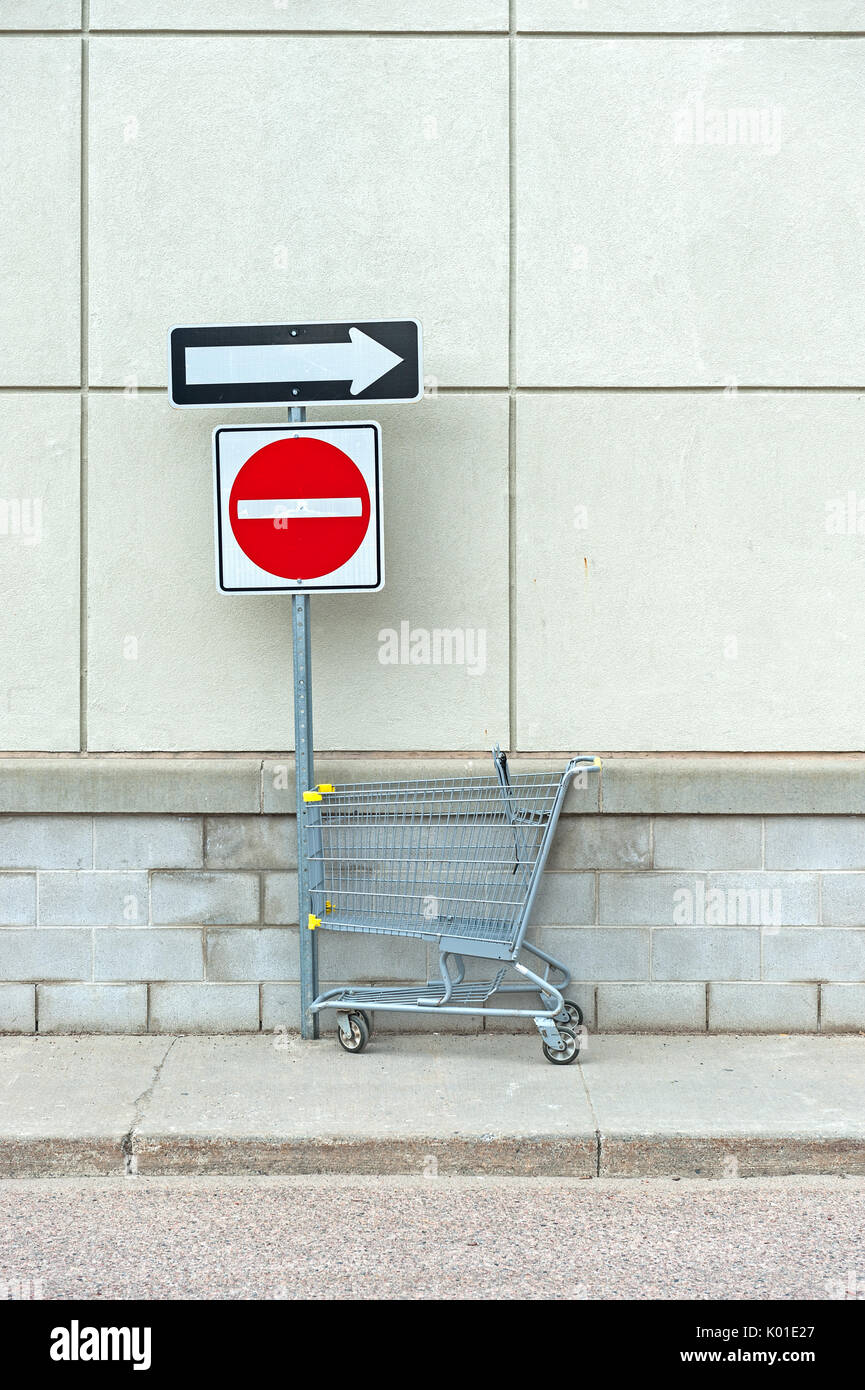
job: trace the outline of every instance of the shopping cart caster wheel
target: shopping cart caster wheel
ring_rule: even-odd
[[[563,1004],[571,1026],[575,1031],[582,1027],[584,1022],[584,1016],[580,1007],[574,1002],[566,999]]]
[[[543,1052],[548,1061],[554,1064],[563,1065],[573,1062],[579,1055],[579,1042],[576,1032],[570,1027],[559,1027],[558,1031],[565,1046],[560,1050],[555,1050],[546,1043],[542,1043]]]
[[[339,1026],[337,1030],[338,1041],[345,1051],[352,1053],[359,1053],[365,1048],[369,1040],[370,1032],[369,1025],[365,1015],[360,1011],[348,1013],[348,1020],[351,1033],[350,1038],[345,1035]]]

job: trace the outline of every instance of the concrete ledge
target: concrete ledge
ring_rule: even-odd
[[[378,781],[396,781],[493,775],[493,762],[488,752],[477,756],[455,755],[395,757],[386,754],[360,757],[335,756],[323,753],[315,757],[316,782],[348,783]],[[295,776],[293,758],[282,760],[265,760],[262,769],[262,808],[264,812],[295,812]],[[593,813],[600,809],[598,772],[587,772],[582,786],[572,781],[564,809],[573,813]],[[512,773],[550,772],[560,773],[573,753],[565,752],[545,758],[514,757],[508,760]]]
[[[584,786],[572,784],[565,806],[566,813],[628,815],[865,815],[865,754],[605,755],[602,774],[587,773]],[[23,756],[0,758],[0,814],[57,813],[293,814],[295,809],[294,757],[120,757],[87,755],[51,758]],[[488,775],[492,767],[489,755],[336,755],[321,753],[316,761],[316,780],[336,783]],[[516,756],[510,761],[513,772],[561,771],[572,751],[540,757]]]
[[[0,758],[0,814],[76,812],[101,813],[257,813],[260,809],[260,759],[109,758],[88,756],[64,758]]]
[[[607,813],[690,814],[840,814],[865,812],[865,754],[780,755],[720,755],[684,756],[609,757],[602,768],[602,810]]]

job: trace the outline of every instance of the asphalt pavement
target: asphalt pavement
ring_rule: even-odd
[[[121,1178],[9,1180],[0,1183],[0,1295],[13,1298],[247,1300],[340,1299],[573,1299],[577,1300],[662,1299],[865,1299],[865,1180],[856,1177],[702,1180],[635,1179],[451,1178],[433,1175],[412,1177]]]

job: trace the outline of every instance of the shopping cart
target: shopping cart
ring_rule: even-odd
[[[539,773],[510,777],[506,755],[497,746],[493,751],[495,776],[324,786],[304,794],[304,822],[311,908],[307,926],[326,930],[415,938],[438,945],[441,978],[412,986],[341,986],[320,994],[311,1005],[312,1012],[336,1009],[339,1041],[347,1052],[362,1052],[372,1032],[369,1011],[474,1015],[534,1019],[548,1061],[567,1064],[578,1056],[583,1018],[578,1006],[562,997],[571,977],[566,966],[525,938],[533,905],[569,782],[582,769],[600,767],[600,759],[588,756],[573,758],[561,774]],[[464,956],[503,964],[487,981],[465,980]],[[489,999],[509,993],[538,993],[540,1006],[533,1009],[487,1005]],[[510,967],[523,978],[516,983],[502,983]],[[541,975],[519,958],[523,952],[534,958]],[[562,976],[554,984],[551,969]]]

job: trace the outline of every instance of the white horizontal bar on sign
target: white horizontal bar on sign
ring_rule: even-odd
[[[277,519],[286,518],[305,519],[360,517],[363,512],[362,499],[358,497],[333,497],[327,498],[271,499],[252,499],[238,501],[238,519]]]

